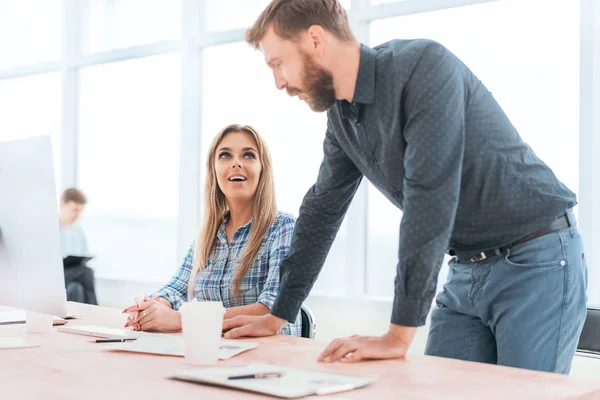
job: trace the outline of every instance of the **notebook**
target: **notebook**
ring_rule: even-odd
[[[25,324],[26,320],[26,310],[12,310],[10,311],[0,311],[0,325]],[[55,317],[54,320],[53,325],[63,325],[67,323],[67,320],[59,317]]]
[[[114,344],[107,344],[105,349],[113,351],[124,351],[184,357],[184,345],[183,336],[163,335],[145,335],[138,338],[134,341]],[[244,352],[253,349],[257,347],[259,343],[233,340],[221,340],[218,355],[219,360],[225,360]]]
[[[92,256],[81,256],[69,255],[63,259],[63,266],[66,267],[76,266],[83,265],[95,257]]]
[[[169,378],[177,380],[223,387],[239,390],[259,393],[282,398],[298,398],[316,395],[324,395],[353,390],[366,386],[376,381],[376,378],[345,375],[322,371],[313,371],[260,363],[256,363],[245,366],[239,367],[219,367],[199,368],[177,371]],[[266,373],[281,373],[280,377],[236,379],[228,379],[232,377],[248,376]]]

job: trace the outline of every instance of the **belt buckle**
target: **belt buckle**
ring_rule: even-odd
[[[470,259],[471,262],[475,262],[483,260],[485,260],[487,257],[485,253],[486,252],[481,252],[480,254],[476,255]]]

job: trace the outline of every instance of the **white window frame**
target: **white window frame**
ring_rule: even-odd
[[[83,67],[175,52],[181,53],[181,87],[179,193],[179,208],[176,265],[183,258],[190,242],[196,235],[202,210],[202,189],[200,185],[201,162],[204,151],[201,147],[202,121],[202,88],[203,48],[244,40],[245,27],[221,32],[208,32],[204,25],[205,0],[181,0],[182,28],[180,39],[89,54],[82,53],[81,9],[85,4],[77,0],[63,0],[64,27],[62,56],[59,61],[27,65],[0,71],[0,80],[51,72],[61,72],[62,84],[61,169],[59,177],[61,188],[77,185],[78,117],[78,71]],[[593,243],[600,243],[593,238],[593,226],[600,232],[600,205],[600,182],[593,177],[600,175],[600,124],[600,106],[600,3],[595,0],[581,0],[580,160],[579,179],[580,225],[586,247],[588,264],[590,268],[590,291],[597,296],[590,299],[600,304],[600,268],[593,268],[596,258],[600,259],[600,250],[594,252]],[[367,186],[363,182],[347,215],[348,231],[345,295],[351,297],[371,297],[366,295],[368,203]],[[374,6],[367,0],[352,0],[348,14],[355,33],[361,42],[369,43],[369,23],[374,20],[502,0],[407,0]],[[111,0],[106,4],[114,7],[116,0]]]

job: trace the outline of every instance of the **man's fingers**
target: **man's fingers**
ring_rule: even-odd
[[[340,339],[336,339],[330,343],[322,352],[318,357],[318,361],[329,361],[328,358],[331,354],[335,352],[342,344],[342,340]]]
[[[357,343],[356,343],[351,339],[346,339],[338,349],[329,355],[325,360],[329,362],[334,362],[344,357],[348,354],[354,352],[358,347]]]
[[[228,319],[224,320],[223,323],[222,330],[224,331],[228,331],[234,328],[237,328],[244,325],[245,324],[245,320],[246,319],[241,316],[235,316],[235,317]]]
[[[365,352],[363,348],[358,348],[352,353],[340,359],[340,362],[347,363],[351,363],[359,361],[365,358]]]
[[[225,333],[224,338],[227,339],[233,339],[246,336],[252,336],[252,325],[245,325],[232,329]]]

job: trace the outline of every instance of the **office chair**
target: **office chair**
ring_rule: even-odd
[[[596,358],[600,358],[600,307],[587,307],[587,315],[582,332],[580,336],[577,348],[577,355]]]
[[[314,315],[310,309],[310,308],[303,304],[301,308],[301,337],[307,338],[314,339],[316,330],[316,325]]]

